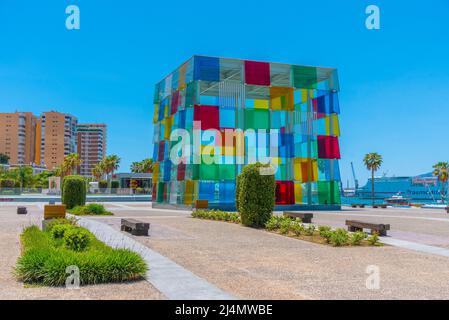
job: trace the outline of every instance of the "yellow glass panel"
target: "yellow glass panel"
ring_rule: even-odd
[[[299,204],[303,203],[302,200],[302,188],[300,183],[294,183],[294,188],[295,204]]]
[[[153,123],[156,123],[158,121],[159,105],[160,104],[154,104],[153,120]]]
[[[318,166],[317,161],[316,159],[302,158],[294,158],[294,180],[302,182],[308,182],[317,181],[318,175]],[[308,173],[309,167],[309,161],[311,161],[311,167],[310,180],[308,179],[309,175]]]
[[[184,203],[184,204],[189,205],[191,205],[193,202],[194,190],[194,182],[190,180],[186,180],[185,183]]]
[[[254,108],[261,109],[268,109],[269,107],[269,101],[267,100],[263,100],[255,99],[254,102]]]
[[[153,162],[153,171],[152,178],[153,182],[158,182],[159,178],[159,174],[160,166],[159,162],[155,162],[154,164]]]
[[[285,87],[270,87],[270,105],[273,110],[293,110],[294,106],[294,92],[293,88]]]
[[[164,139],[169,139],[170,137],[173,121],[173,116],[170,117],[165,119],[164,120]]]

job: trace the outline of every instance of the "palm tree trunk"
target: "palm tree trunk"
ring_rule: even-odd
[[[112,180],[113,170],[109,175],[108,173],[107,180],[107,193],[110,194],[111,194],[111,188]]]
[[[372,203],[373,207],[375,203],[374,197],[375,199],[374,184],[374,171],[372,168]]]
[[[442,192],[441,197],[442,195],[442,201],[444,205],[444,203],[446,194],[445,196],[445,181],[442,181]]]

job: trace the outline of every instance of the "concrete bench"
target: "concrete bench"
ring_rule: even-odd
[[[286,211],[283,213],[284,217],[295,218],[293,219],[300,218],[302,222],[307,223],[312,223],[313,214],[312,213],[294,212],[288,211]]]
[[[346,220],[346,223],[345,223],[348,227],[348,231],[353,232],[359,231],[363,231],[363,229],[370,229],[371,233],[376,232],[380,235],[382,236],[386,236],[387,235],[387,231],[391,229],[389,224],[378,224],[360,221],[350,220]]]
[[[44,219],[46,220],[50,219],[65,218],[66,214],[66,205],[62,204],[60,205],[45,205],[44,208]]]
[[[148,232],[150,227],[150,223],[146,223],[133,219],[121,219],[121,231],[125,231],[131,233],[132,235],[139,236],[148,236]]]
[[[17,214],[23,215],[21,214],[26,215],[27,213],[27,208],[22,206],[19,206],[17,209]]]

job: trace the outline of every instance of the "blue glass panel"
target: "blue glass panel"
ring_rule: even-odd
[[[165,161],[164,162],[164,174],[163,181],[165,182],[170,181],[171,170],[171,166],[172,162],[169,160]],[[167,147],[166,149],[168,149]]]
[[[215,183],[213,182],[206,182],[200,181],[199,184],[199,192],[198,199],[203,200],[214,201],[215,199]]]
[[[228,109],[220,108],[219,111],[219,120],[220,128],[235,128],[235,109]]]
[[[194,61],[194,80],[218,81],[220,81],[219,60],[218,58],[211,57],[207,57],[195,56]]]
[[[235,200],[235,192],[236,186],[235,182],[220,182],[219,185],[219,196],[220,202],[234,202]]]

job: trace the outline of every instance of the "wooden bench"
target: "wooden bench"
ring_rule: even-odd
[[[19,206],[17,209],[17,214],[27,214],[27,208],[22,206]]]
[[[387,204],[382,204],[379,206],[383,209],[386,209],[387,208]]]
[[[44,218],[45,220],[59,218],[65,218],[66,214],[66,205],[62,204],[60,205],[45,205],[44,208]]]
[[[294,212],[288,211],[286,211],[283,213],[284,217],[294,218],[300,218],[302,222],[307,223],[312,223],[313,214],[311,213]]]
[[[139,236],[148,236],[148,232],[150,227],[150,223],[146,223],[133,219],[121,219],[121,230],[124,231],[131,233],[132,235]]]
[[[382,236],[386,236],[387,234],[387,230],[390,230],[390,225],[388,224],[378,224],[366,222],[351,220],[346,220],[346,223],[345,223],[348,227],[348,231],[354,232],[359,231],[363,231],[363,229],[370,229],[371,233],[376,232],[380,235]]]
[[[196,200],[194,204],[194,207],[197,209],[207,209],[209,207],[208,202],[208,200]]]

